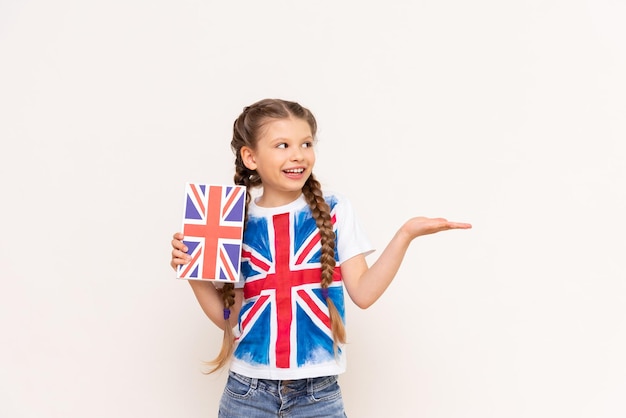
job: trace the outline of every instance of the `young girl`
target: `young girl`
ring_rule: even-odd
[[[220,290],[211,282],[189,281],[200,306],[209,318],[225,331],[222,350],[212,364],[212,372],[230,363],[229,377],[220,404],[219,417],[346,417],[336,375],[345,371],[344,288],[353,302],[361,308],[368,308],[380,297],[393,279],[412,240],[419,236],[447,230],[472,228],[470,224],[451,222],[441,218],[415,217],[404,223],[372,266],[368,267],[365,258],[372,248],[354,215],[348,200],[341,196],[324,194],[312,172],[315,162],[314,146],[317,127],[316,120],[310,111],[296,103],[284,100],[266,99],[247,107],[234,123],[231,146],[235,156],[235,184],[247,186],[247,206],[241,268],[243,279],[239,287],[226,283]],[[190,260],[180,232],[173,236],[171,265],[174,269]],[[262,186],[262,194],[252,201],[249,189]]]

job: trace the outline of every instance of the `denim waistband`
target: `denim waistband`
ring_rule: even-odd
[[[291,392],[307,392],[312,393],[335,383],[338,378],[336,375],[290,380],[277,380],[250,378],[231,371],[229,371],[229,375],[240,382],[248,385],[254,389],[259,388],[266,391],[276,393],[280,393],[281,391],[288,390]]]

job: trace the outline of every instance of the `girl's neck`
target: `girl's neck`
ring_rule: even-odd
[[[264,191],[255,201],[256,205],[260,207],[264,207],[268,208],[275,207],[284,206],[295,201],[302,195],[302,190],[287,193],[273,194],[268,194]]]

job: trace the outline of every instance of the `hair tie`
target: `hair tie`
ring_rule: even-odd
[[[223,311],[223,315],[225,320],[228,320],[230,316],[230,309],[226,308]]]
[[[323,299],[327,299],[329,297],[328,292],[328,288],[322,288],[321,291]]]

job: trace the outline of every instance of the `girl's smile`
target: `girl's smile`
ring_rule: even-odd
[[[315,162],[314,141],[309,124],[304,120],[295,118],[269,120],[265,125],[263,133],[259,138],[254,149],[247,147],[241,149],[242,160],[248,169],[256,170],[262,181],[263,187],[263,194],[256,203],[262,206],[280,206],[291,202],[298,198],[306,181],[312,172]]]

